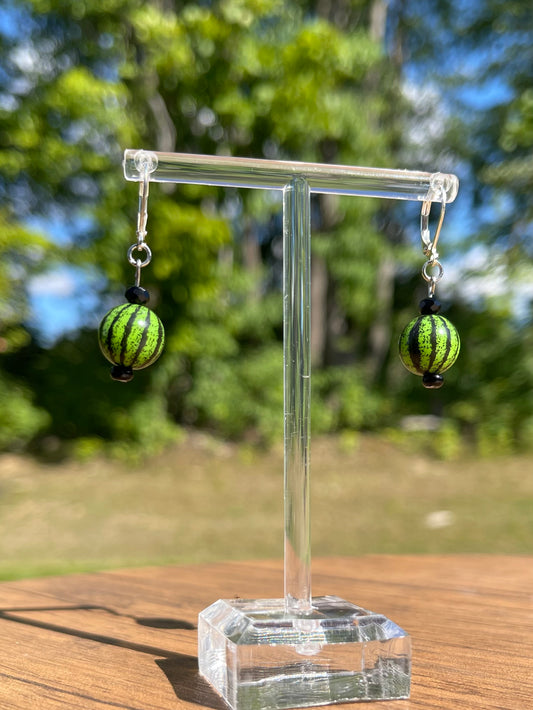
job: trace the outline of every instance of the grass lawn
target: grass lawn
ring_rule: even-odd
[[[283,455],[281,450],[260,453],[193,434],[173,449],[134,468],[105,460],[44,465],[27,458],[10,455],[0,456],[0,579],[128,566],[281,557],[283,549]],[[379,438],[361,436],[349,450],[338,438],[314,439],[311,452],[311,475],[313,556],[358,555],[369,553],[435,553],[439,552],[530,553],[533,548],[533,455],[485,460],[464,458],[450,463],[410,454]]]

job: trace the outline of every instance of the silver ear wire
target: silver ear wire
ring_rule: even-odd
[[[130,246],[127,253],[128,262],[136,268],[136,274],[135,285],[139,287],[141,270],[150,263],[152,256],[151,251],[145,241],[147,233],[146,228],[148,213],[147,209],[149,190],[149,175],[154,171],[157,166],[157,161],[152,154],[139,151],[135,157],[135,164],[141,177],[139,184],[139,197],[136,236],[137,240],[136,243]],[[138,252],[144,252],[144,259],[139,258]],[[137,252],[136,256],[133,252]]]
[[[421,237],[423,248],[423,252],[427,259],[422,269],[422,275],[424,279],[428,284],[428,297],[433,297],[436,285],[441,279],[443,275],[443,268],[438,259],[437,245],[444,219],[446,207],[446,192],[443,186],[439,185],[436,189],[440,192],[441,210],[439,219],[433,240],[432,241],[429,226],[429,218],[435,193],[432,189],[422,204],[420,223]],[[437,269],[436,273],[429,273],[429,269]]]
[[[148,164],[145,164],[140,171],[142,177],[139,183],[139,200],[137,224],[137,228],[136,232],[138,245],[139,244],[143,243],[146,236],[147,210],[147,206],[149,190],[149,168]]]

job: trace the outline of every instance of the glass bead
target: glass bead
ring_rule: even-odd
[[[444,379],[442,375],[428,372],[425,372],[423,376],[422,382],[424,387],[428,389],[438,389],[443,386]]]
[[[149,302],[150,296],[149,292],[145,289],[139,286],[131,286],[125,291],[125,296],[129,303],[139,305],[143,305]]]
[[[441,308],[440,302],[433,298],[428,297],[421,300],[419,304],[420,312],[423,315],[431,315],[435,314],[439,312]]]
[[[111,378],[116,381],[125,382],[130,382],[133,378],[133,372],[132,368],[120,365],[114,365],[111,369]]]

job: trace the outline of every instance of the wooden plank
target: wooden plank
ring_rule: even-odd
[[[236,596],[252,598],[279,597],[282,593],[282,564],[278,561],[224,563],[199,566],[149,568],[0,583],[0,709],[5,710],[97,710],[119,708],[130,710],[173,710],[204,707],[225,709],[225,705],[197,674],[196,628],[198,612],[216,599]],[[412,698],[406,701],[364,704],[364,710],[463,710],[532,710],[533,698],[533,557],[472,556],[372,556],[360,558],[315,560],[313,564],[314,594],[337,594],[367,608],[386,614],[411,633],[414,649]]]

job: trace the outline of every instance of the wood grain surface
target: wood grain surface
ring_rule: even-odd
[[[148,568],[0,583],[0,710],[100,710],[115,708],[127,710],[173,710],[204,707],[224,710],[225,704],[197,674],[197,613],[218,598],[282,597],[282,562],[225,563],[199,566]],[[369,609],[383,613],[410,633],[413,644],[412,699],[360,704],[363,710],[514,710],[533,710],[533,557],[477,556],[374,556],[345,559],[320,559],[313,562],[313,594],[336,594]]]

